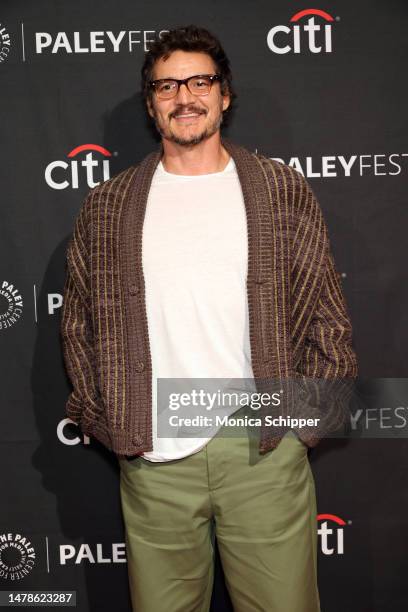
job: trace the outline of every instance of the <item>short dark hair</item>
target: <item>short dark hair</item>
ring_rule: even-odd
[[[167,59],[172,52],[179,50],[190,52],[200,52],[209,55],[215,64],[217,73],[221,76],[220,86],[222,95],[229,94],[230,98],[230,105],[223,113],[223,124],[225,125],[234,106],[234,102],[237,96],[232,85],[232,75],[228,58],[218,39],[206,29],[194,25],[190,25],[163,32],[162,36],[151,43],[146,53],[141,72],[141,89],[144,100],[152,100],[152,90],[149,83],[153,78],[153,69],[156,61],[162,58]]]

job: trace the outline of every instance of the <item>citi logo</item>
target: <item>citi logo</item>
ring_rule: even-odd
[[[321,521],[317,533],[320,538],[321,548],[321,552],[326,555],[331,555],[335,554],[340,555],[344,554],[344,528],[347,524],[344,520],[333,514],[319,514],[317,517],[317,521]]]
[[[305,9],[292,16],[290,20],[291,27],[284,25],[277,25],[270,29],[267,35],[267,45],[272,52],[279,54],[285,54],[290,52],[299,53],[306,51],[313,53],[332,53],[332,23],[334,19],[331,15],[324,11],[319,9]],[[322,19],[329,23],[315,23],[315,17]],[[302,20],[309,15],[309,20]]]
[[[110,178],[110,172],[109,159],[112,155],[107,149],[99,145],[93,144],[85,144],[77,147],[70,151],[67,156],[69,161],[59,160],[54,161],[47,165],[45,172],[45,180],[48,186],[57,190],[62,190],[68,188],[79,189],[80,177],[85,181],[89,188],[95,187]],[[88,151],[83,159],[80,160],[75,158],[86,151]],[[99,153],[104,157],[94,156],[94,153]]]

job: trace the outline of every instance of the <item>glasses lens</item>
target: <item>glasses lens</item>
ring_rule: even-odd
[[[172,80],[167,80],[159,82],[155,86],[155,90],[157,94],[160,98],[170,98],[176,95],[177,91],[177,82]]]
[[[211,88],[211,79],[207,77],[193,77],[188,81],[188,85],[191,92],[196,95],[208,95]]]

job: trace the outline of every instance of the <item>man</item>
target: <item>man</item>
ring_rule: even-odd
[[[347,380],[356,376],[357,368],[352,344],[351,327],[319,205],[304,177],[289,167],[257,155],[220,137],[220,126],[235,100],[229,62],[218,40],[206,30],[192,26],[171,31],[150,47],[142,69],[142,86],[148,112],[161,136],[161,147],[138,164],[92,190],[80,210],[67,252],[68,267],[61,329],[65,359],[73,387],[67,403],[67,415],[118,455],[121,471],[121,495],[126,534],[129,580],[133,609],[142,612],[195,612],[209,610],[213,578],[213,542],[216,533],[227,586],[236,611],[313,612],[320,610],[316,571],[316,498],[307,452],[323,436],[307,428],[289,432],[261,425],[258,439],[250,436],[224,437],[225,426],[213,436],[180,438],[158,436],[157,379],[244,379],[288,381],[292,379]]]

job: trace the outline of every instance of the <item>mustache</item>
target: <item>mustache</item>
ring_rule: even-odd
[[[169,114],[169,118],[172,118],[179,114],[189,113],[206,114],[207,111],[201,108],[196,107],[191,105],[189,106],[180,106],[178,107],[173,111]]]

